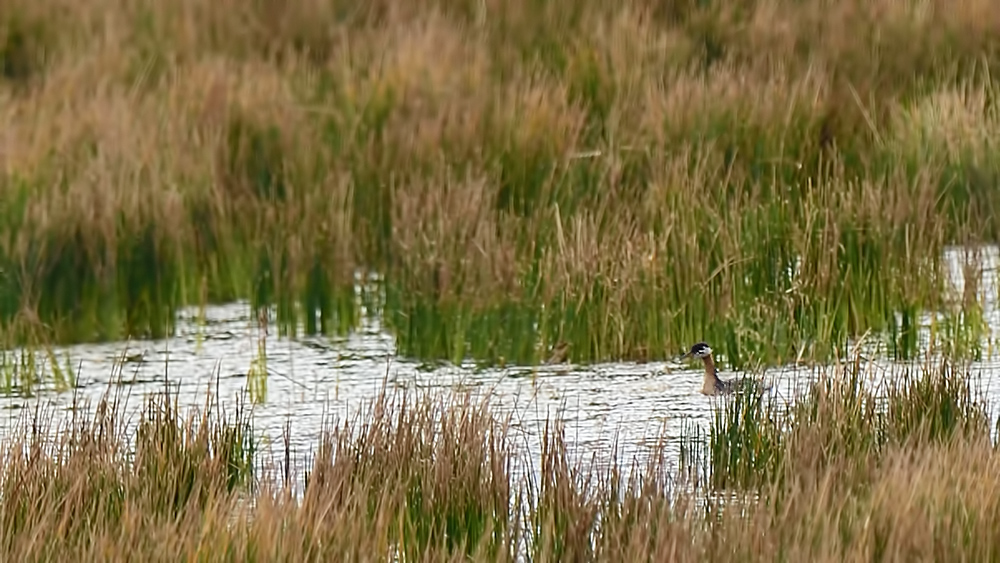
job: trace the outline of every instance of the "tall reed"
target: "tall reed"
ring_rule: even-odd
[[[1000,34],[988,0],[922,3],[809,1],[626,3],[424,0],[402,5],[307,1],[207,4],[190,0],[158,5],[118,0],[9,0],[0,10],[0,295],[0,321],[18,341],[31,340],[41,327],[58,342],[169,334],[180,304],[248,298],[258,307],[277,305],[281,333],[344,333],[362,322],[354,273],[380,272],[386,298],[382,313],[403,354],[425,358],[536,361],[540,350],[559,340],[572,342],[572,360],[661,357],[698,338],[720,343],[728,362],[835,356],[851,337],[869,330],[884,336],[902,356],[912,353],[914,319],[923,313],[972,311],[974,303],[951,303],[941,256],[947,245],[997,242],[995,132],[995,61]]]
[[[712,423],[707,446],[711,459],[710,472],[713,487],[766,490],[789,481],[796,482],[804,476],[814,476],[833,466],[849,474],[876,470],[886,452],[899,448],[913,448],[955,440],[991,443],[991,422],[986,400],[965,368],[952,360],[926,359],[922,362],[887,367],[864,360],[856,353],[850,362],[824,369],[802,397],[796,397],[793,405],[784,404],[773,395],[760,396],[751,394],[737,396],[720,404]]]

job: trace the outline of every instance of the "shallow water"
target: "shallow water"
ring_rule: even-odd
[[[279,459],[286,425],[290,427],[290,445],[300,471],[317,445],[324,428],[363,408],[386,385],[391,389],[452,391],[462,389],[492,396],[491,401],[503,412],[511,412],[515,427],[522,433],[529,457],[537,460],[541,433],[546,421],[557,415],[565,422],[565,434],[570,450],[584,459],[609,460],[616,443],[620,462],[641,461],[645,452],[662,437],[667,439],[667,451],[676,456],[684,425],[694,423],[706,433],[715,399],[699,394],[702,373],[696,364],[680,365],[665,362],[477,369],[474,365],[441,367],[430,371],[415,362],[393,357],[394,341],[374,321],[359,332],[342,339],[313,338],[283,339],[267,336],[267,388],[253,404],[254,431],[273,446],[274,459]],[[47,376],[30,398],[11,396],[0,398],[0,436],[39,407],[58,418],[71,415],[74,402],[95,405],[106,392],[117,387],[125,396],[127,413],[141,408],[146,394],[163,390],[166,383],[177,392],[181,406],[202,407],[210,387],[227,410],[248,388],[247,372],[257,355],[260,333],[245,302],[207,308],[204,322],[200,322],[194,309],[181,313],[176,334],[170,339],[70,346],[56,350],[61,362],[66,357],[79,374],[76,389],[59,391]],[[817,368],[770,368],[764,376],[778,397],[789,401],[820,372]],[[992,331],[990,343],[1000,331],[1000,313],[997,309],[996,247],[983,251],[984,270],[980,293]],[[1000,388],[992,374],[1000,374],[996,350],[988,342],[982,359],[970,368],[994,409],[1000,399]],[[113,364],[122,355],[142,354],[141,360],[127,362],[121,375],[114,373]],[[952,251],[957,292],[961,292],[960,252]],[[892,364],[882,361],[888,372]]]
[[[566,438],[571,448],[583,454],[611,452],[617,434],[620,453],[635,455],[662,436],[679,438],[682,422],[687,418],[707,428],[713,399],[699,394],[702,373],[698,368],[661,362],[604,364],[587,366],[565,365],[484,369],[472,365],[446,366],[429,370],[420,363],[394,357],[392,338],[373,325],[344,339],[283,339],[267,336],[267,388],[253,405],[255,431],[272,442],[278,452],[286,425],[290,424],[293,453],[304,456],[316,447],[325,425],[355,413],[383,389],[425,392],[464,390],[476,395],[489,394],[500,413],[511,413],[514,427],[525,435],[530,449],[538,453],[538,441],[546,421],[558,415],[565,423]],[[240,303],[207,308],[207,323],[200,328],[192,312],[181,316],[176,336],[166,340],[69,346],[59,350],[58,356],[68,355],[79,374],[76,390],[58,392],[46,377],[34,398],[13,397],[1,398],[0,432],[10,428],[22,414],[30,414],[38,403],[56,413],[71,413],[74,402],[95,405],[110,387],[122,385],[128,411],[140,408],[146,395],[163,390],[167,380],[171,390],[176,390],[182,407],[203,407],[208,389],[217,394],[223,406],[232,409],[238,396],[246,396],[249,381],[246,375],[257,354],[259,330],[253,326],[248,303]],[[808,380],[810,371],[785,369],[777,380],[786,386]],[[120,376],[112,368],[117,357],[142,353],[142,360],[127,362]]]

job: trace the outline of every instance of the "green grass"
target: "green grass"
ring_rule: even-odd
[[[98,551],[110,534],[118,534],[119,541],[130,542],[126,527],[148,525],[166,530],[196,514],[211,514],[219,499],[253,491],[258,454],[247,411],[240,404],[232,415],[226,415],[209,394],[203,413],[180,414],[175,398],[166,393],[151,397],[133,427],[128,426],[121,395],[108,393],[94,408],[79,408],[71,418],[59,421],[38,411],[25,415],[3,440],[4,472],[0,493],[4,500],[0,515],[0,526],[5,531],[1,549],[8,554],[19,553],[30,558],[49,558],[66,556],[74,545]],[[152,538],[132,537],[134,548],[152,547]]]
[[[863,360],[857,353],[851,362],[825,370],[804,395],[789,406],[773,395],[745,394],[725,399],[715,412],[707,442],[712,486],[719,488],[766,490],[797,480],[799,474],[812,474],[835,465],[844,471],[871,471],[887,453],[897,448],[912,448],[961,440],[990,442],[991,421],[985,398],[976,389],[970,373],[959,363],[949,360],[925,360],[919,363],[882,366]],[[694,452],[699,452],[697,434],[687,437]]]
[[[872,330],[902,359],[914,355],[914,318],[925,312],[974,317],[980,299],[951,302],[941,259],[946,246],[998,242],[995,147],[998,126],[994,61],[1000,37],[981,0],[955,6],[936,0],[919,9],[895,2],[848,2],[831,17],[822,1],[629,3],[609,7],[595,2],[513,3],[422,0],[402,9],[310,0],[206,5],[188,0],[159,7],[100,0],[65,6],[57,0],[14,0],[0,9],[0,123],[9,134],[0,151],[0,323],[16,342],[29,342],[43,331],[49,343],[169,335],[179,306],[246,298],[256,307],[276,306],[279,334],[344,334],[361,323],[354,272],[380,272],[386,298],[379,308],[403,355],[415,358],[530,363],[553,341],[571,342],[573,361],[661,358],[697,340],[717,341],[731,364],[836,358],[851,338]],[[955,337],[960,352],[976,353],[968,340]]]

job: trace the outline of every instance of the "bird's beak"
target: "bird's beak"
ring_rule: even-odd
[[[692,355],[690,351],[688,351],[677,358],[677,361],[681,361],[686,359],[690,357]]]

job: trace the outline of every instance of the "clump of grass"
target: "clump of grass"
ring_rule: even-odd
[[[927,444],[947,443],[955,439],[990,442],[990,420],[984,398],[976,396],[967,372],[950,360],[939,360],[882,373],[873,365],[856,356],[852,362],[824,370],[805,395],[788,407],[752,394],[739,396],[725,402],[716,413],[711,427],[708,446],[711,457],[712,484],[720,488],[766,489],[786,480],[796,481],[803,475],[815,475],[834,465],[847,473],[872,471],[886,452],[895,447],[922,447]],[[885,376],[879,386],[865,383]]]
[[[972,439],[989,439],[990,424],[985,398],[977,394],[972,387],[975,383],[968,372],[953,363],[941,363],[917,375],[908,372],[901,382],[889,388],[885,415],[890,440],[898,443],[909,440],[928,441],[946,441],[955,434]]]
[[[773,482],[782,465],[782,449],[785,444],[779,419],[779,408],[772,397],[756,393],[743,393],[726,402],[723,407],[715,411],[708,438],[712,484],[720,489],[738,487],[748,488]]]
[[[80,548],[97,553],[103,544],[131,544],[138,551],[154,546],[155,540],[139,531],[170,530],[175,524],[205,514],[218,516],[221,500],[239,491],[252,490],[256,452],[247,412],[239,408],[230,420],[210,410],[214,403],[207,400],[208,412],[183,418],[177,410],[176,398],[165,394],[151,398],[131,433],[117,400],[121,397],[108,395],[97,405],[93,418],[74,417],[59,425],[39,411],[31,412],[4,442],[3,507],[0,511],[0,526],[4,531],[3,552],[29,558],[61,557]]]
[[[61,354],[51,345],[45,344],[44,332],[31,329],[22,324],[18,330],[33,336],[31,341],[44,343],[19,347],[15,338],[10,335],[12,331],[0,335],[0,341],[5,343],[4,350],[0,351],[0,395],[34,396],[40,388],[60,392],[76,387],[77,367],[72,364],[72,359],[66,351]]]
[[[469,397],[445,398],[394,396],[384,394],[371,404],[368,412],[337,430],[335,440],[326,443],[308,476],[302,510],[322,517],[332,499],[338,499],[335,509],[363,519],[358,523],[378,534],[379,553],[389,554],[393,545],[406,557],[417,557],[429,552],[489,556],[511,552],[518,535],[509,527],[516,526],[511,478],[513,457],[505,420],[495,420],[486,401],[475,403]],[[342,536],[338,541],[350,543],[350,536]]]

